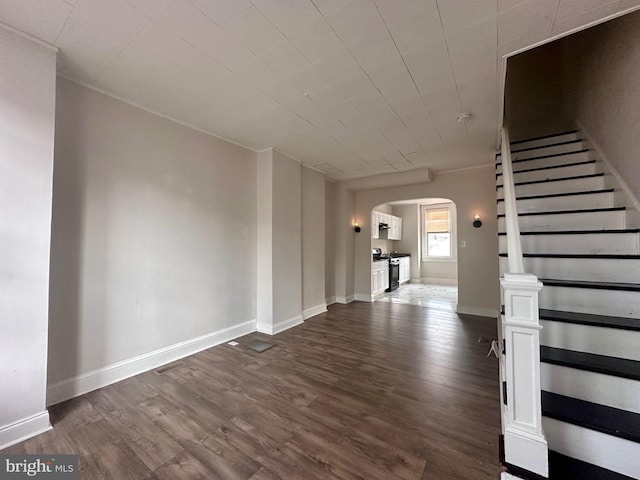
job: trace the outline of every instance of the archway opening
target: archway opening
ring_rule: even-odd
[[[456,205],[452,200],[445,198],[422,198],[410,200],[394,201],[375,206],[371,212],[372,301],[409,304],[452,311],[456,311],[458,296],[457,214]]]

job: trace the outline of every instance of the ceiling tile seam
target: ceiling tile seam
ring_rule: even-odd
[[[140,34],[154,19],[155,15],[165,8],[169,3],[170,0],[166,0],[163,6],[157,10],[156,14],[150,16],[142,27],[137,33],[134,38],[129,38],[129,42],[111,59],[107,65],[102,68],[97,78],[100,78],[113,64],[120,56],[137,38]],[[215,59],[199,48],[184,37],[175,32],[170,32],[174,35],[182,40],[218,66],[232,74],[235,73],[225,65],[219,62]],[[185,72],[191,76],[193,76],[192,72],[187,72],[180,66],[160,55],[154,54],[160,57],[164,61]]]
[[[206,17],[213,23],[218,26],[224,29],[226,25],[222,25],[217,22],[212,18],[204,11],[195,4],[194,4],[192,0],[186,0],[189,4],[201,13]],[[256,5],[250,2],[252,4],[236,16],[228,21],[228,25],[234,22],[248,11]],[[165,5],[170,2],[167,0]]]
[[[136,34],[133,38],[127,36],[128,41],[109,61],[100,71],[97,75],[96,80],[102,77],[105,73],[113,64],[120,56],[136,39],[139,35],[153,19],[149,17],[142,27]],[[175,66],[178,66],[171,62],[161,57],[162,59]]]
[[[208,58],[216,64],[230,73],[234,73],[234,71],[229,68],[225,65],[221,63],[216,59],[211,56],[206,52],[201,49],[186,38],[174,31],[171,31],[171,33],[185,42],[191,46],[203,55]],[[170,0],[166,0],[164,4],[155,14],[151,16],[150,20],[153,21],[155,16],[161,12],[170,2]],[[206,18],[216,25],[219,25],[208,17]],[[256,59],[257,56],[251,52]]]
[[[69,14],[65,20],[59,31],[56,36],[53,44],[57,44],[59,39],[67,24],[72,15],[75,10],[75,5],[69,4],[71,7]]]
[[[310,66],[314,65],[312,61],[302,52],[278,26],[274,24],[264,12],[260,9],[258,5],[253,5],[264,17],[270,25],[272,25],[301,56],[306,59]],[[316,102],[304,92],[300,92],[315,105],[321,109],[324,113],[338,122],[346,128],[348,127],[339,119],[333,115],[321,105]],[[263,92],[273,100],[284,108],[298,116],[314,127],[319,129],[321,128],[291,110],[285,105],[273,98],[265,92]],[[293,85],[283,76],[282,80],[288,83],[297,90],[300,91],[297,87]],[[327,80],[327,83],[335,87],[335,85]],[[322,14],[318,12],[323,19]],[[329,138],[333,138],[330,134]],[[317,8],[314,3],[314,7]],[[342,145],[339,141],[338,143]]]
[[[551,34],[553,31],[554,30],[557,19],[557,17],[559,10],[561,0],[557,0],[557,1],[553,18],[551,23],[551,27],[548,33]]]
[[[405,59],[397,45],[396,41],[393,35],[388,26],[386,21],[380,11],[376,2],[374,1],[373,3],[393,44],[397,52],[400,57],[407,72],[425,109],[431,120],[435,124],[434,118],[431,112],[425,102],[422,96],[414,77],[407,64]],[[442,144],[444,142],[440,133],[440,132],[436,130]],[[401,117],[399,117],[402,122],[410,133],[411,133],[407,126],[404,122]],[[419,146],[419,144],[413,135],[411,136]]]
[[[258,5],[253,5],[277,31],[288,41],[290,45],[308,61],[310,65],[314,65],[312,61],[302,52],[296,46],[282,30],[269,19],[260,9]],[[353,56],[351,52],[334,29],[327,21],[318,8],[313,0],[310,1],[318,12],[320,16],[331,29],[370,81],[376,85]],[[314,101],[313,97],[305,95],[311,102],[327,115],[339,123],[346,128],[349,127],[321,105]],[[330,134],[327,136],[332,139],[348,151],[354,154],[362,161],[368,163],[358,152],[353,150],[349,147]],[[265,94],[270,98],[287,110],[294,114],[316,128],[322,130],[321,128],[305,118],[290,109],[285,105],[279,102],[266,93]],[[403,158],[410,163],[411,163],[391,140],[376,128],[374,128],[392,144]],[[405,127],[414,140],[419,145],[409,130],[405,124]],[[385,100],[391,106],[390,104],[376,86],[376,88]],[[363,112],[355,106],[353,107],[362,114]],[[401,122],[404,123],[394,110],[394,112]],[[335,86],[332,82],[327,81],[329,85]]]
[[[353,54],[351,50],[344,42],[340,36],[335,30],[332,25],[328,22],[324,16],[321,16],[337,37],[363,73],[376,89],[381,96],[387,103],[389,107],[400,121],[414,141],[419,147],[420,145],[392,105],[357,59]],[[376,132],[377,131],[389,141],[407,161],[409,161],[402,153],[394,143],[375,127]],[[320,15],[322,15],[314,0],[310,0]],[[420,95],[420,93],[417,89],[415,94]],[[378,15],[382,18],[378,10]],[[422,152],[426,155],[426,152]],[[376,9],[377,11],[377,4]]]
[[[436,0],[436,7],[438,15],[446,49],[452,76],[453,77],[459,104],[460,113],[463,113],[464,109],[458,86],[458,82],[456,78],[455,71],[453,67],[447,36],[445,31],[439,4],[440,0]],[[465,122],[465,131],[468,135],[468,130]],[[496,14],[497,12],[497,4],[498,0],[496,0]],[[496,34],[497,37],[497,31]]]
[[[273,23],[265,13],[261,10],[257,4],[253,5],[265,18],[269,22],[288,42],[303,58],[308,61],[311,66],[313,63],[291,40],[278,26]],[[274,49],[269,49],[266,53]]]

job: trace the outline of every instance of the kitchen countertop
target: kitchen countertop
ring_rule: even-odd
[[[374,263],[376,261],[380,261],[387,260],[390,258],[410,257],[411,255],[407,253],[390,253],[392,254],[382,255],[377,259],[373,259]]]

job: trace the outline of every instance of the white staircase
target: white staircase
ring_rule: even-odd
[[[511,143],[513,174],[525,272],[533,273],[544,285],[539,294],[540,320],[542,411],[544,432],[549,448],[549,479],[617,480],[640,478],[640,229],[630,223],[629,211],[615,202],[622,196],[605,167],[582,140],[578,131]],[[505,226],[501,158],[499,153],[496,158],[499,235],[501,272],[507,271]]]

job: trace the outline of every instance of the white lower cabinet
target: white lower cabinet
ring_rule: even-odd
[[[399,274],[399,282],[400,284],[408,282],[411,278],[410,273],[410,257],[400,257]]]
[[[387,260],[382,260],[378,261],[374,261],[372,265],[372,285],[371,287],[372,295],[376,295],[384,292],[388,288],[389,284],[389,268]]]

